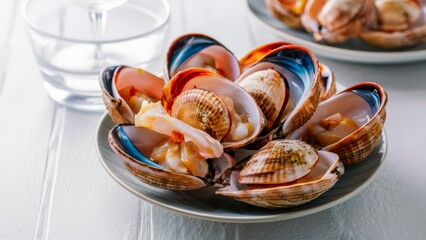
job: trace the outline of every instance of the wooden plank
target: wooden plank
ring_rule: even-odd
[[[57,176],[53,202],[48,236],[53,239],[111,239],[134,238],[136,227],[138,199],[133,196],[118,185],[106,172],[100,164],[95,148],[95,130],[101,115],[66,110],[62,144],[62,148],[57,169]]]
[[[45,93],[35,60],[31,52],[31,48],[24,30],[24,25],[21,18],[16,15],[20,1],[6,1],[1,9],[0,20],[0,31],[2,35],[1,55],[5,53],[10,55],[3,55],[0,70],[1,85],[0,107],[2,111],[0,123],[2,133],[0,139],[0,190],[1,194],[0,203],[0,239],[29,239],[33,236],[38,212],[46,161],[48,141],[50,136],[54,105]],[[9,23],[8,28],[2,23]]]

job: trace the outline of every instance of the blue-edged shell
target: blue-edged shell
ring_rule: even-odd
[[[211,160],[209,164],[212,171],[207,178],[199,177],[183,173],[176,172],[168,169],[154,162],[148,157],[155,145],[166,138],[169,137],[146,128],[136,127],[133,125],[117,125],[110,130],[108,138],[109,143],[113,150],[120,158],[129,172],[143,182],[152,186],[164,189],[175,190],[192,190],[210,186],[222,180],[223,176],[232,166],[235,162],[230,156],[225,153],[219,158]]]
[[[368,82],[364,82],[353,86],[333,96],[319,104],[316,111],[310,120],[306,124],[289,135],[288,139],[300,139],[309,142],[309,126],[337,113],[339,113],[344,117],[349,118],[356,122],[359,127],[357,130],[333,144],[320,148],[323,150],[333,152],[339,155],[340,159],[345,165],[349,165],[357,163],[366,158],[378,143],[380,139],[383,130],[383,126],[386,119],[386,113],[387,95],[384,89],[379,84]]]
[[[137,112],[137,110],[131,108],[129,104],[129,95],[137,93],[141,93],[158,102],[162,96],[162,90],[165,84],[164,80],[148,72],[141,69],[125,66],[111,66],[103,70],[100,74],[99,80],[102,93],[103,100],[109,114],[114,122],[118,124],[134,124],[134,117]]]
[[[285,135],[303,125],[311,116],[314,112],[316,107],[320,101],[320,97],[323,87],[319,63],[316,57],[310,50],[303,47],[282,42],[272,43],[271,47],[263,46],[256,49],[254,51],[262,50],[257,61],[253,62],[256,57],[249,58],[245,56],[241,66],[245,66],[243,73],[236,80],[237,83],[254,72],[267,69],[274,69],[283,76],[289,89],[290,99],[285,108],[280,110],[280,114],[267,136],[272,134],[278,130],[281,125],[282,127],[281,134]]]
[[[234,54],[218,41],[206,35],[193,33],[182,36],[176,39],[171,45],[168,51],[167,56],[165,70],[166,78],[169,80],[180,71],[193,67],[197,67],[206,68],[215,72],[231,80],[235,80],[241,72],[239,63]]]

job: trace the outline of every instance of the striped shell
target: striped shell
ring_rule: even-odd
[[[226,106],[219,97],[210,91],[194,88],[184,92],[177,97],[174,102],[171,109],[171,116],[181,120],[191,126],[207,133],[215,139],[221,141],[225,135],[229,133],[231,126],[231,117],[230,117]]]
[[[340,177],[344,172],[344,165],[339,161],[339,157],[334,153],[323,151],[318,151],[319,156],[319,160],[314,169],[307,175],[287,184],[267,185],[253,189],[250,189],[248,185],[239,183],[237,179],[238,179],[239,172],[233,171],[230,178],[230,183],[216,191],[216,193],[257,206],[267,208],[285,208],[294,207],[311,201],[333,187]]]
[[[253,123],[254,127],[252,133],[246,138],[236,141],[232,141],[224,139],[221,143],[226,148],[239,148],[253,142],[260,133],[265,124],[264,116],[254,100],[246,91],[233,82],[215,73],[205,69],[199,68],[191,68],[182,71],[172,78],[170,82],[165,87],[163,93],[162,103],[166,110],[170,113],[177,98],[186,91],[195,88],[203,89],[214,93],[217,95],[226,96],[234,100],[235,109],[248,116],[249,120]]]
[[[134,117],[137,111],[132,110],[129,104],[130,99],[127,92],[125,97],[124,94],[128,88],[132,91],[141,93],[154,100],[160,100],[162,95],[162,90],[165,84],[164,80],[144,70],[125,66],[113,66],[105,69],[101,72],[99,81],[102,92],[102,97],[107,110],[113,121],[117,124],[134,124]]]
[[[291,43],[285,42],[272,42],[255,48],[248,53],[242,58],[239,60],[241,67],[243,71],[248,68],[260,59],[267,55],[271,51],[282,46],[291,45]],[[320,102],[328,98],[336,93],[336,83],[334,75],[331,69],[325,64],[319,63],[322,81],[320,83],[321,87],[321,91]]]
[[[180,71],[193,67],[197,67],[206,68],[214,71],[228,79],[235,80],[241,71],[238,61],[231,51],[230,51],[224,46],[216,40],[204,34],[192,33],[190,34],[184,35],[176,39],[171,45],[168,50],[165,68],[165,74],[167,79],[170,79]]]
[[[268,143],[252,156],[241,171],[238,178],[240,183],[245,184],[272,184],[287,183],[298,179],[308,174],[313,169],[319,158],[317,151],[311,146],[301,141],[287,140],[276,140]]]
[[[157,164],[148,157],[154,146],[159,142],[168,137],[168,136],[161,134],[147,128],[139,127],[132,125],[117,125],[109,131],[108,141],[113,150],[120,158],[130,173],[141,181],[154,187],[171,190],[192,190],[210,186],[221,180],[223,174],[234,164],[234,159],[225,153],[219,158],[210,161],[215,173],[211,173],[208,178],[194,176],[189,174],[175,172]]]
[[[268,131],[272,128],[280,113],[282,108],[285,107],[288,100],[288,92],[287,87],[284,80],[279,73],[271,69],[264,70],[255,72],[238,82],[238,84],[245,90],[253,97],[265,116],[267,123],[265,127],[264,131]]]
[[[317,110],[310,120],[302,127],[289,135],[288,139],[301,139],[309,142],[308,129],[309,125],[336,113],[341,113],[343,117],[347,117],[355,121],[359,127],[356,131],[333,144],[323,147],[322,150],[333,152],[339,155],[341,161],[346,165],[356,164],[367,157],[379,141],[383,130],[383,126],[386,118],[386,113],[387,95],[383,88],[376,83],[364,82],[353,86],[335,95],[318,105]]]
[[[313,113],[320,100],[321,91],[322,91],[320,66],[316,57],[310,50],[300,46],[294,45],[286,45],[286,43],[278,42],[273,44],[257,48],[261,53],[257,61],[253,62],[256,59],[255,54],[256,49],[244,57],[241,65],[245,67],[243,72],[236,81],[238,83],[243,79],[255,72],[267,69],[273,69],[286,79],[286,83],[289,89],[289,100],[286,109],[282,109],[271,130],[266,137],[276,132],[282,126],[281,131],[283,136],[303,125],[310,117]]]

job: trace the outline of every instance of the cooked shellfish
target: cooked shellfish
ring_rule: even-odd
[[[254,57],[249,58],[245,58],[246,65],[243,72],[235,82],[239,83],[248,76],[256,72],[269,69],[277,71],[285,80],[285,84],[288,89],[289,99],[285,105],[281,108],[278,117],[272,126],[270,131],[262,135],[263,138],[275,133],[282,125],[282,134],[284,135],[301,126],[310,118],[319,102],[322,89],[320,68],[318,61],[313,53],[309,50],[300,46],[294,45],[283,45],[270,51],[259,51],[268,53],[264,55],[254,63],[248,63],[253,61]],[[257,49],[269,49],[269,47],[265,46]],[[272,46],[276,46],[274,43]]]
[[[244,170],[240,171],[233,171],[227,184],[215,193],[223,195],[254,205],[267,208],[284,208],[297,206],[313,200],[332,187],[344,172],[344,168],[337,155],[333,153],[319,150],[317,154],[315,150],[309,149],[307,153],[316,153],[311,155],[316,156],[314,165],[304,164],[310,170],[306,175],[306,171],[296,171],[299,177],[292,181],[283,183],[278,183],[279,176],[286,176],[286,174],[272,174],[276,171],[284,173],[283,168],[279,168],[279,163],[294,163],[292,164],[283,164],[284,169],[287,167],[291,168],[298,163],[313,162],[304,159],[311,159],[311,156],[305,158],[298,153],[296,162],[291,158],[286,161],[276,161],[275,167],[271,171],[270,176],[265,184],[245,184],[241,183],[242,174]],[[278,140],[270,143],[260,150],[260,152],[267,148],[270,148],[269,144],[276,144],[285,145],[289,144],[303,148],[309,146],[299,141]],[[272,160],[275,156],[275,152],[266,151],[264,159],[270,157],[266,153],[270,153]],[[249,162],[259,156],[254,156],[247,164],[247,168],[254,165]],[[290,176],[294,176],[289,170]]]
[[[128,170],[140,180],[156,187],[174,190],[190,190],[208,186],[221,181],[224,177],[223,175],[235,164],[234,160],[228,155],[223,152],[222,145],[207,134],[197,129],[191,127],[180,121],[169,116],[160,103],[150,103],[144,102],[140,112],[136,116],[136,127],[132,125],[118,125],[111,130],[109,134],[109,142],[113,149],[118,155],[125,165]],[[208,163],[205,159],[211,159]]]
[[[167,60],[165,68],[165,74],[167,79],[170,79],[180,71],[193,67],[199,67],[207,69],[217,73],[231,80],[235,80],[241,71],[238,61],[234,55],[224,46],[216,40],[206,35],[194,33],[190,34],[184,35],[174,41],[169,48],[167,55]]]
[[[413,45],[422,42],[426,40],[426,20],[424,14],[426,11],[426,6],[422,6],[417,0],[376,0],[375,2],[378,14],[378,28],[363,32],[359,37],[364,41],[375,46],[385,48],[399,48]]]
[[[326,1],[322,0],[309,0],[301,17],[302,23],[307,31],[311,33],[316,41],[323,41],[329,43],[342,43],[350,38],[357,37],[362,32],[375,27],[377,18],[374,2],[374,0],[330,0]]]
[[[134,123],[134,116],[139,111],[142,101],[145,100],[152,102],[161,100],[162,94],[162,90],[165,84],[165,80],[139,68],[135,68],[124,66],[112,66],[103,70],[100,76],[100,84],[102,91],[103,100],[109,114],[114,122],[118,124],[129,124]]]
[[[347,118],[354,122],[354,124],[348,121],[342,132],[347,132],[334,140],[329,138],[333,138],[335,133],[327,134],[323,140],[324,145],[320,149],[333,152],[339,155],[340,159],[345,165],[349,165],[357,163],[365,159],[377,144],[380,139],[386,117],[387,94],[378,84],[365,82],[351,87],[337,94],[322,102],[318,105],[317,110],[309,121],[302,127],[296,130],[287,137],[290,139],[301,139],[308,142],[312,141],[312,136],[308,133],[315,133],[314,136],[323,130],[311,130],[316,124],[321,125],[320,121],[327,120],[330,116],[335,117],[336,113],[340,114],[343,118]],[[354,131],[349,129],[353,128],[357,129]],[[327,131],[331,127],[326,127]],[[341,123],[337,122],[336,126]],[[355,123],[358,127],[354,127]]]
[[[236,148],[244,146],[254,141],[264,127],[265,120],[261,111],[252,97],[245,91],[235,83],[215,73],[205,69],[199,68],[192,68],[179,72],[165,87],[162,102],[165,108],[169,113],[173,111],[175,104],[179,104],[179,99],[182,94],[186,94],[186,91],[194,91],[194,89],[203,89],[195,92],[208,92],[210,96],[214,97],[219,103],[223,103],[226,107],[227,111],[226,113],[214,110],[225,119],[227,114],[230,118],[230,126],[229,133],[224,135],[221,143],[226,148]],[[208,125],[213,128],[209,123],[204,123],[210,119],[200,117],[204,113],[199,113],[200,108],[191,108],[192,113],[187,113],[180,116],[186,118],[178,118],[182,121],[192,123],[193,126],[201,126]],[[202,123],[194,125],[193,121],[201,121]],[[203,97],[200,93],[197,97]],[[223,106],[219,104],[215,107]],[[199,101],[205,101],[204,98]],[[214,113],[210,112],[207,115]],[[221,127],[224,124],[220,123]]]

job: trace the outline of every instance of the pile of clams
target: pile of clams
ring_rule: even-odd
[[[423,0],[289,0],[265,0],[268,9],[278,20],[293,28],[302,28],[311,33],[315,40],[333,44],[342,43],[352,38],[359,38],[365,42],[374,46],[382,48],[398,48],[410,46],[417,44],[426,40],[426,2]]]
[[[211,186],[220,187],[215,193],[258,206],[268,208],[281,208],[297,206],[312,200],[334,186],[344,171],[344,166],[360,162],[370,153],[381,137],[386,116],[385,108],[387,101],[386,92],[376,83],[360,83],[336,94],[336,85],[332,71],[325,65],[321,64],[310,50],[300,46],[284,42],[276,42],[257,47],[238,60],[230,50],[216,40],[206,35],[193,33],[181,36],[172,43],[167,55],[164,78],[158,77],[144,70],[127,66],[114,66],[106,68],[100,75],[100,85],[103,91],[103,100],[110,116],[117,125],[110,130],[108,139],[112,148],[130,172],[141,181],[154,187],[177,191],[198,189]],[[253,154],[237,162],[239,151],[245,151]]]

